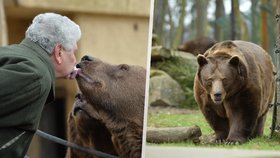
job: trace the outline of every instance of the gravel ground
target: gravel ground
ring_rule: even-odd
[[[149,145],[145,147],[144,153],[145,153],[143,158],[280,158],[280,151],[251,150],[233,149],[210,148],[205,148],[175,147],[169,147],[149,146]]]

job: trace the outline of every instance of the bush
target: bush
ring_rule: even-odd
[[[179,56],[173,56],[168,59],[164,61],[157,64],[157,68],[166,72],[167,73],[179,83],[186,96],[186,99],[180,107],[187,108],[197,108],[197,105],[194,99],[193,86],[195,74],[197,69],[197,65],[195,61],[190,59],[186,59]]]

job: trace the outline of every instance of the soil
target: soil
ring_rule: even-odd
[[[153,106],[149,106],[148,111],[150,113],[167,113],[182,114],[195,114],[200,112],[199,110],[193,109],[175,108],[177,107],[169,107]]]

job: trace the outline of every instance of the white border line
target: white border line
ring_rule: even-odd
[[[152,39],[153,21],[154,4],[154,0],[150,0],[150,7],[149,24],[149,35],[147,40],[148,44],[147,51],[147,58],[146,75],[146,79],[145,96],[144,114],[143,126],[143,130],[142,145],[142,151],[141,158],[145,158],[145,154],[146,140],[146,136],[147,122],[148,106],[149,92],[149,88],[150,70],[150,63],[151,57]]]

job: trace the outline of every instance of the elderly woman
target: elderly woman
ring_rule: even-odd
[[[77,50],[77,43],[81,36],[81,31],[78,25],[66,17],[53,13],[44,13],[35,17],[32,23],[26,31],[25,38],[20,44],[12,45],[4,47],[0,47],[0,106],[0,157],[15,158],[23,158],[27,151],[33,136],[38,127],[43,106],[54,99],[54,90],[55,78],[75,78],[75,68],[76,60],[74,52]]]

